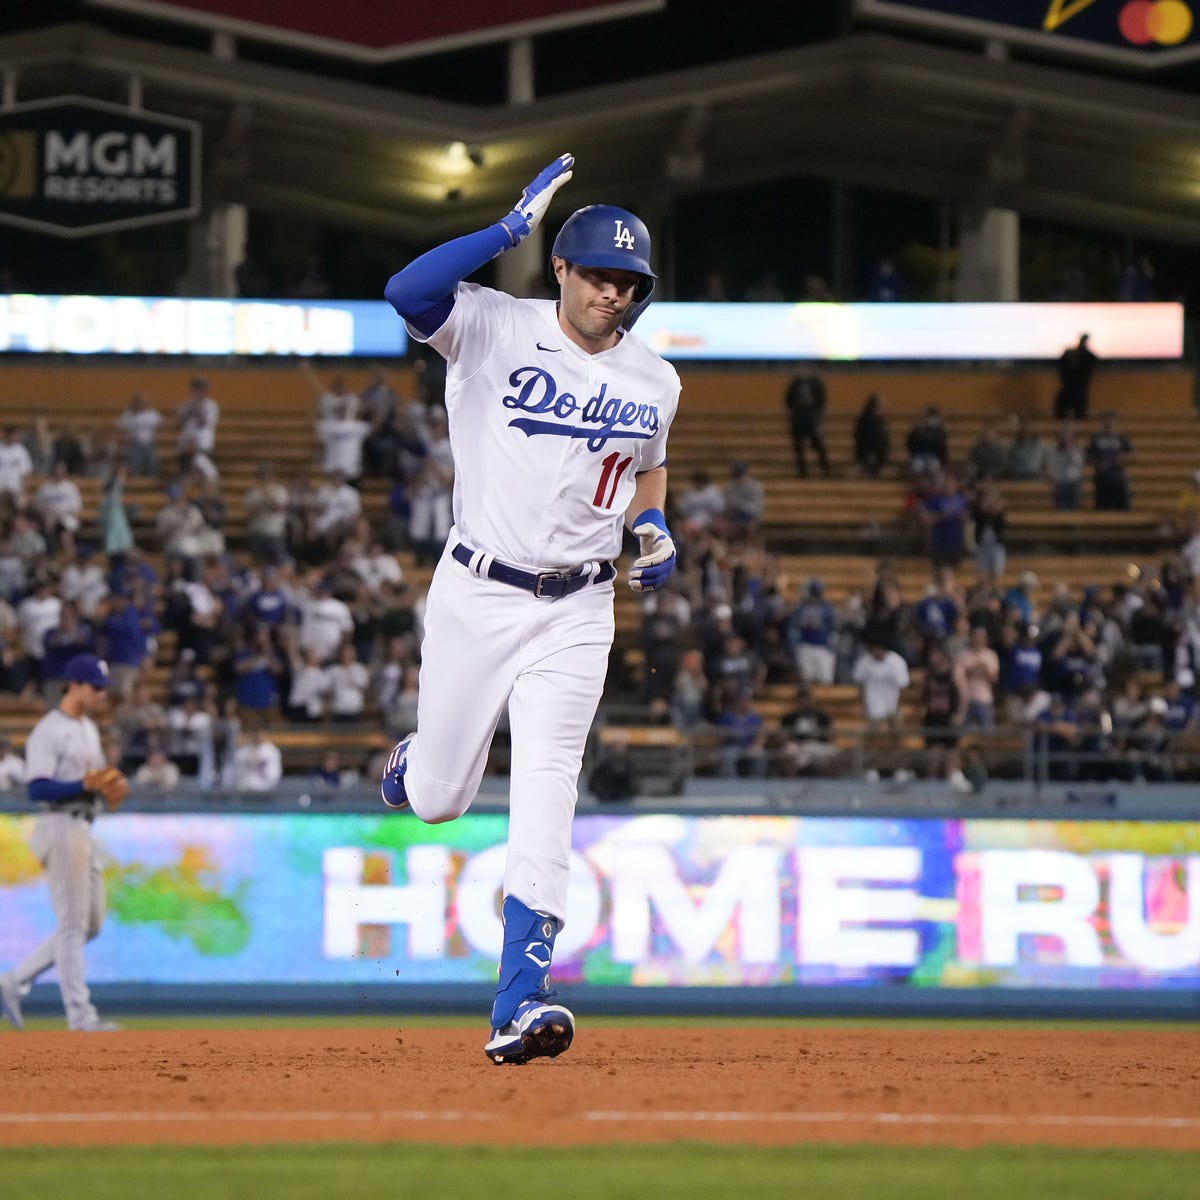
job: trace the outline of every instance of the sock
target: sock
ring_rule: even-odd
[[[520,1002],[547,989],[555,939],[561,923],[549,916],[534,911],[512,896],[504,898],[502,909],[504,937],[500,963],[499,984],[492,1011],[491,1022],[493,1029],[502,1030],[510,1024]]]

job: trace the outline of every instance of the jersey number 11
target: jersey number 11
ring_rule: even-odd
[[[620,458],[619,452],[614,451],[602,460],[602,473],[593,500],[594,506],[609,509],[613,506],[616,491],[621,478],[632,462],[632,456]]]

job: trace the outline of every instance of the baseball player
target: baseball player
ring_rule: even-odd
[[[106,765],[97,728],[89,715],[105,703],[109,679],[107,663],[91,654],[79,654],[65,666],[65,690],[58,705],[39,720],[28,737],[25,748],[28,795],[39,809],[30,846],[45,868],[57,929],[10,972],[0,976],[0,1009],[17,1030],[23,1027],[20,1001],[34,980],[52,965],[56,966],[69,1029],[102,1033],[119,1027],[99,1017],[84,977],[83,944],[97,936],[105,915],[104,886],[92,822],[104,803],[116,808],[129,788],[122,773]]]
[[[536,230],[555,192],[571,178],[573,157],[567,153],[548,165],[526,189],[512,212],[483,230],[444,244],[416,259],[390,280],[384,293],[416,339],[432,346],[447,362],[446,404],[455,468],[452,529],[429,588],[419,680],[418,733],[401,740],[389,758],[382,784],[384,802],[434,824],[462,816],[477,794],[495,727],[507,705],[512,737],[509,835],[502,910],[504,939],[486,1054],[496,1063],[520,1063],[566,1051],[574,1037],[574,1016],[547,991],[555,938],[566,915],[572,821],[585,742],[601,695],[614,633],[613,582],[625,524],[638,539],[640,553],[628,575],[633,590],[660,588],[674,568],[675,548],[664,519],[666,442],[681,388],[676,371],[629,331],[654,292],[649,236],[642,221],[622,208],[593,204],[568,218],[552,246],[551,265],[559,287],[558,301],[520,299],[462,280]]]

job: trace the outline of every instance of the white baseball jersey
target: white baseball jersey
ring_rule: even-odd
[[[890,717],[897,712],[902,691],[909,685],[910,677],[906,662],[898,653],[889,650],[882,659],[876,659],[868,653],[862,653],[853,670],[853,679],[861,688],[865,715],[871,720],[882,720]]]
[[[327,472],[341,472],[351,479],[357,479],[362,472],[362,460],[363,442],[370,430],[369,424],[356,419],[331,417],[317,422],[316,431],[323,448],[322,468]]]
[[[17,616],[23,648],[30,657],[40,660],[45,654],[45,635],[58,626],[61,618],[62,600],[57,596],[40,597],[34,593],[21,601],[17,608]]]
[[[320,511],[316,521],[317,532],[323,532],[341,523],[353,520],[361,513],[361,493],[348,483],[335,486],[331,484],[323,485],[318,489],[317,494]]]
[[[332,596],[314,596],[303,605],[298,644],[303,651],[316,650],[324,661],[331,659],[344,639],[353,633],[354,623],[350,609],[344,602]]]
[[[624,512],[633,499],[636,475],[664,464],[667,433],[676,411],[681,385],[676,370],[629,332],[607,351],[589,355],[560,330],[555,301],[519,299],[472,283],[459,283],[451,314],[429,339],[410,326],[414,338],[425,340],[448,361],[446,401],[456,472],[453,500],[453,518],[460,540],[507,563],[528,569],[564,568],[619,556]]]
[[[79,526],[79,519],[83,506],[81,494],[77,485],[70,479],[49,479],[38,488],[35,499],[36,506],[45,517],[56,520],[69,530],[76,530]]]
[[[282,757],[279,748],[270,742],[257,743],[251,742],[239,746],[236,755],[237,786],[244,791],[268,791],[277,785],[282,777]]]
[[[33,462],[28,450],[22,443],[15,441],[11,443],[0,443],[0,491],[20,496],[25,478],[33,472]]]
[[[88,717],[72,718],[57,707],[47,712],[37,723],[29,735],[25,748],[26,773],[29,780],[45,779],[63,782],[80,780],[90,770],[103,768],[106,764],[97,725]]]
[[[215,447],[215,435],[220,416],[220,410],[216,401],[209,395],[201,398],[186,400],[180,411],[180,447],[196,450],[211,454]]]
[[[329,698],[329,712],[341,716],[354,716],[363,713],[366,692],[369,686],[370,678],[367,666],[356,661],[349,664],[336,663],[328,668],[325,672]]]
[[[151,408],[127,409],[118,416],[116,423],[118,428],[133,442],[140,445],[153,445],[158,431],[163,421],[162,414]]]

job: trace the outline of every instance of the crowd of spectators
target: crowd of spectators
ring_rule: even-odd
[[[1085,448],[1068,418],[1051,449],[1020,419],[1005,437],[997,420],[987,419],[961,462],[953,461],[944,416],[932,407],[914,423],[896,470],[912,484],[905,506],[914,542],[929,558],[929,582],[915,595],[886,558],[876,563],[868,579],[835,604],[821,579],[791,580],[757,535],[762,503],[746,505],[755,478],[745,463],[736,464],[724,485],[698,471],[672,494],[670,508],[681,554],[669,589],[643,598],[637,673],[648,720],[674,724],[713,749],[708,768],[722,775],[821,773],[864,766],[872,778],[889,762],[902,780],[918,771],[967,791],[980,787],[990,750],[1007,732],[1010,755],[1036,755],[1038,772],[1060,780],[1167,779],[1200,765],[1182,749],[1200,728],[1196,675],[1200,640],[1200,471],[1176,504],[1182,544],[1160,562],[1131,566],[1127,579],[1108,587],[1043,585],[1032,570],[1009,574],[1002,487],[1007,480],[1040,480],[1047,485],[1047,507],[1075,509],[1089,461],[1097,509],[1129,507],[1125,465],[1132,450],[1113,413],[1104,414]],[[801,371],[787,392],[786,407],[800,468],[813,428],[814,374]],[[856,724],[868,732],[857,746],[841,738],[820,700],[829,684],[858,689]],[[862,437],[860,419],[855,448],[870,440],[872,456],[858,465],[873,476],[890,462],[886,436]],[[874,396],[863,409],[882,420],[883,398]],[[872,754],[874,744],[908,748],[908,753]],[[780,694],[792,696],[787,712],[775,719]]]
[[[864,582],[834,603],[820,579],[789,580],[779,559],[765,551],[752,530],[711,512],[704,523],[681,517],[680,564],[668,589],[642,599],[638,677],[646,721],[674,725],[713,749],[708,769],[728,777],[840,772],[865,766],[871,779],[889,762],[901,780],[918,773],[972,791],[1003,732],[1015,772],[1027,769],[1021,758],[1032,749],[1045,776],[1055,780],[1167,780],[1197,768],[1178,739],[1200,731],[1196,670],[1200,652],[1200,583],[1182,553],[1137,569],[1126,581],[1107,587],[1046,586],[1028,569],[1007,584],[986,571],[967,577],[948,565],[934,566],[921,595],[908,594],[891,561],[876,561]],[[868,735],[858,747],[835,738],[835,723],[821,703],[830,686],[857,689],[859,700],[853,724]],[[787,711],[772,720],[764,714],[780,707],[761,700],[787,695]]]
[[[143,788],[169,791],[182,780],[209,787],[269,790],[289,767],[272,731],[325,724],[378,731],[359,751],[329,750],[310,768],[314,788],[331,790],[374,770],[371,745],[413,727],[423,598],[410,589],[396,552],[411,549],[419,562],[433,562],[448,535],[453,474],[444,409],[422,375],[419,395],[401,399],[381,367],[358,394],[338,374],[323,382],[306,364],[302,372],[314,392],[313,430],[320,461],[285,483],[268,460],[257,464],[251,484],[236,496],[217,468],[221,407],[203,379],[195,378],[173,414],[163,414],[145,394],[134,394],[109,428],[81,437],[65,421],[55,437],[43,420],[4,430],[0,443],[0,693],[32,707],[58,701],[65,663],[77,652],[99,652],[110,664],[109,753]],[[163,491],[147,521],[137,521],[124,497],[131,478]],[[388,483],[387,513],[372,520],[363,510],[360,485],[370,475]],[[90,475],[102,478],[98,511],[86,514],[79,482]],[[229,506],[239,503],[244,522],[231,537]],[[174,662],[164,686],[154,666],[162,656]],[[0,757],[0,785],[13,785]],[[79,536],[85,521],[96,542]]]
[[[1051,449],[1018,420],[1007,434],[988,419],[960,463],[952,461],[945,420],[933,407],[914,424],[899,460],[892,464],[883,398],[865,404],[853,440],[864,474],[892,469],[911,480],[910,527],[931,564],[928,585],[915,596],[887,560],[836,600],[821,579],[791,580],[760,537],[766,491],[748,462],[734,462],[722,480],[702,471],[676,477],[668,505],[680,561],[667,589],[643,597],[636,655],[618,646],[606,701],[635,703],[646,723],[672,725],[712,751],[698,766],[726,777],[896,769],[976,787],[994,730],[1022,730],[1048,759],[1052,777],[1170,779],[1184,761],[1171,747],[1200,721],[1194,695],[1200,630],[1200,473],[1182,498],[1181,552],[1109,589],[1044,586],[1027,570],[1007,584],[1003,483],[1041,478],[1050,504],[1074,507],[1090,459],[1098,498],[1104,472],[1123,465],[1131,448],[1108,413],[1085,450],[1068,419]],[[171,416],[136,394],[106,434],[84,438],[65,422],[53,437],[43,422],[6,430],[0,443],[0,691],[53,704],[67,659],[86,650],[106,656],[114,678],[111,755],[146,788],[171,789],[182,779],[213,787],[269,790],[289,767],[272,731],[370,730],[386,741],[414,727],[423,595],[404,578],[396,550],[432,565],[449,533],[453,464],[436,382],[418,373],[418,395],[400,398],[381,368],[358,393],[338,374],[324,380],[305,365],[319,462],[285,482],[265,460],[239,497],[218,472],[220,405],[198,378]],[[858,689],[856,721],[884,743],[920,740],[921,752],[903,757],[856,754],[826,708],[830,686]],[[377,771],[370,751],[332,736],[318,766],[304,765],[314,787],[328,790]],[[793,430],[828,471],[818,377],[807,375],[786,406]],[[150,533],[139,546],[123,494],[130,478],[156,478],[163,488]],[[364,514],[359,486],[372,476],[389,482],[385,514]],[[85,514],[78,481],[89,474],[103,479],[99,511]],[[153,687],[159,643],[168,638],[174,649],[170,677]],[[245,522],[231,538],[229,505],[238,503]],[[97,529],[96,545],[80,539],[84,523]]]

